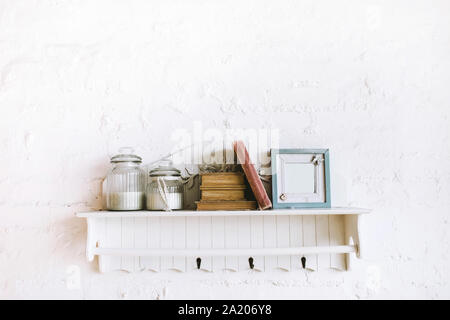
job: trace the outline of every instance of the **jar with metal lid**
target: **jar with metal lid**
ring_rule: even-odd
[[[173,167],[172,161],[161,161],[158,167],[150,171],[150,178],[147,188],[147,209],[157,211],[162,210],[167,211],[183,209],[183,196],[184,186],[180,171]]]
[[[108,210],[117,211],[128,211],[143,210],[145,207],[145,198],[146,172],[141,166],[142,158],[133,154],[134,150],[131,148],[121,148],[118,155],[111,158],[111,162],[113,166],[106,179],[106,193],[106,205]]]

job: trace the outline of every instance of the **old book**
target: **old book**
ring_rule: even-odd
[[[209,173],[201,174],[202,180],[202,186],[209,187],[219,187],[239,185],[244,185],[245,183],[244,174],[241,172],[226,172],[222,173]]]
[[[197,211],[229,211],[250,210],[257,210],[257,205],[256,201],[198,201],[197,204]]]
[[[245,195],[246,185],[237,185],[239,186],[223,187],[206,187],[202,186],[201,189],[202,196],[201,199],[205,201],[218,201],[223,200],[227,201],[236,200],[245,200]]]
[[[264,210],[272,208],[272,203],[255,168],[254,164],[251,162],[249,154],[244,142],[240,141],[233,142],[234,149],[236,153],[240,164],[241,164],[248,181],[256,199],[260,210]]]

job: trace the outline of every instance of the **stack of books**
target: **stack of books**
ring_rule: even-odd
[[[245,196],[248,188],[245,182],[244,173],[238,172],[223,172],[221,173],[207,173],[201,175],[202,181],[200,189],[201,191],[201,201],[197,202],[197,210],[200,211],[228,210],[257,210],[257,201],[248,201]]]

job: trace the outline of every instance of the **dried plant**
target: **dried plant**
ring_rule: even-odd
[[[210,173],[229,172],[237,172],[241,171],[241,167],[240,165],[230,164],[201,164],[203,165],[199,165],[199,172],[202,173]]]

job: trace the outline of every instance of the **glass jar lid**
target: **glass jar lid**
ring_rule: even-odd
[[[112,157],[111,159],[111,163],[115,163],[128,162],[142,163],[142,158],[138,156],[133,154],[135,149],[127,147],[125,148],[120,148],[119,150],[119,154]]]
[[[173,165],[172,161],[166,160],[160,162],[158,167],[150,171],[150,176],[152,177],[165,176],[181,176],[181,174],[180,170],[176,169]]]

